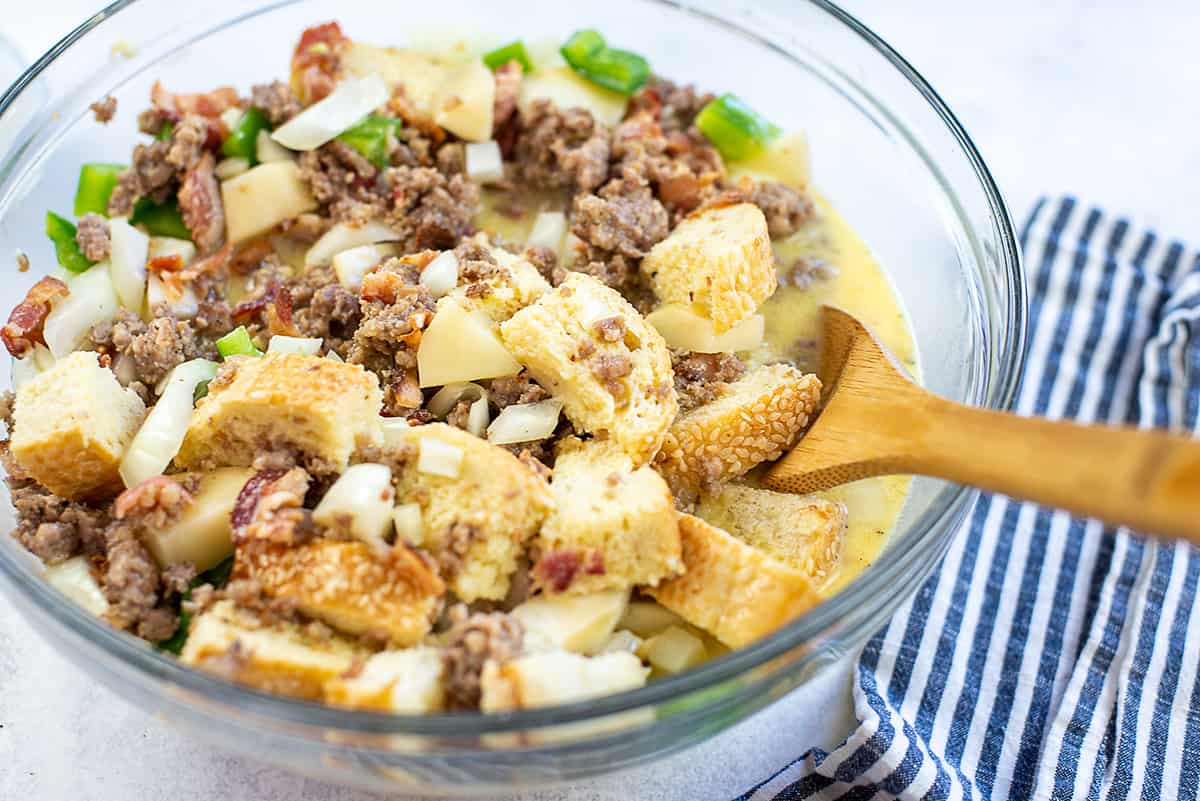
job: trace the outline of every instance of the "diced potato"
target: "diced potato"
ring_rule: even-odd
[[[523,78],[518,104],[521,110],[525,110],[534,100],[542,98],[549,99],[561,108],[579,107],[588,110],[596,120],[610,126],[615,126],[624,117],[627,103],[626,97],[616,92],[603,88],[580,77],[566,65],[540,70]]]
[[[100,366],[97,353],[89,351],[78,351],[60,359],[48,369],[26,382],[17,393],[10,444],[10,453],[26,472],[57,495],[72,499],[102,498],[123,488],[119,472],[121,458],[143,419],[146,408],[133,390],[121,387],[112,371]]]
[[[240,468],[228,468],[217,470],[204,476],[197,489],[193,501],[170,526],[162,530],[150,529],[142,540],[161,567],[191,561],[200,573],[214,567],[233,553],[233,548],[230,516],[239,493],[252,474],[251,470]]]
[[[236,682],[266,691],[312,700],[321,700],[326,683],[349,671],[356,660],[366,658],[368,652],[336,636],[317,641],[309,637],[296,625],[261,626],[256,616],[238,609],[228,600],[217,603],[193,620],[188,637],[180,656],[182,663],[221,675]],[[238,658],[230,658],[230,653],[236,646]]]
[[[666,674],[676,674],[702,663],[707,658],[706,649],[701,639],[679,626],[671,626],[660,633],[646,640],[638,651],[638,655],[644,658],[657,670]]]
[[[502,665],[490,660],[485,666],[482,678],[482,712],[497,712],[542,707],[599,697],[644,686],[648,671],[635,655],[624,652],[615,652],[589,657],[567,652],[547,652],[523,656]]]
[[[702,353],[729,353],[753,350],[762,343],[765,332],[765,318],[757,314],[737,324],[722,334],[717,334],[711,321],[695,313],[690,307],[680,304],[668,304],[659,307],[645,318],[663,337],[670,348]]]
[[[409,49],[379,47],[361,42],[352,42],[342,55],[338,66],[343,76],[363,77],[377,72],[391,87],[403,87],[405,98],[418,110],[432,117],[434,101],[440,87],[446,78],[447,66],[444,60],[431,54]]]
[[[466,141],[481,142],[491,139],[493,127],[493,111],[495,95],[495,81],[492,71],[479,61],[473,61],[448,69],[434,96],[433,105],[433,117],[435,122]]]
[[[349,466],[324,495],[313,512],[313,521],[336,531],[343,531],[372,546],[386,547],[385,538],[390,531],[394,497],[390,468],[382,464],[360,463]]]
[[[316,209],[318,204],[301,178],[298,166],[289,160],[262,164],[221,184],[222,199],[226,218],[227,238],[235,243],[263,234],[285,220]]]
[[[610,638],[617,623],[624,613],[629,594],[627,590],[614,590],[584,595],[538,595],[513,609],[511,614],[522,623],[528,632],[534,632],[556,647],[577,653],[590,654],[598,652]]]
[[[387,711],[399,714],[420,714],[440,711],[444,705],[444,669],[441,650],[434,648],[420,646],[404,650],[380,652],[369,657],[358,671],[332,679],[325,685],[325,700],[329,703],[346,707]]]
[[[618,624],[619,628],[628,630],[639,637],[648,638],[660,633],[670,627],[684,624],[683,619],[677,614],[657,603],[652,601],[637,600],[629,603],[624,614]]]
[[[601,653],[620,652],[624,652],[637,654],[644,641],[641,637],[626,629],[622,629],[614,632],[600,650]]]
[[[434,319],[422,335],[417,355],[419,383],[422,388],[480,379],[516,375],[522,367],[500,340],[489,323],[469,313],[452,296],[439,299]]]
[[[686,305],[701,316],[711,320],[716,334],[721,334],[754,315],[760,304],[773,294],[777,285],[775,262],[765,217],[756,205],[746,202],[703,209],[685,218],[668,237],[655,245],[641,263],[641,271],[648,278],[657,297],[665,303]]]
[[[372,220],[360,226],[353,226],[346,223],[335,224],[327,231],[305,252],[304,261],[306,267],[320,266],[331,262],[338,254],[362,247],[379,243],[392,242],[402,239],[402,235],[390,226],[378,220]]]
[[[108,612],[109,606],[105,595],[94,575],[87,558],[82,556],[77,556],[58,564],[47,567],[45,573],[46,581],[94,616],[102,617]]]

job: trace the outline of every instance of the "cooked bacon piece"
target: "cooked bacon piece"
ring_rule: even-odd
[[[205,152],[194,166],[185,172],[178,195],[178,203],[185,224],[193,234],[193,240],[203,254],[211,253],[223,243],[225,238],[225,218],[219,185],[214,172],[215,159],[211,152]]]
[[[402,87],[398,87],[390,99],[387,108],[403,120],[406,127],[415,129],[429,139],[434,148],[442,144],[446,137],[446,131],[440,126],[428,115],[417,109],[406,96]]]
[[[167,273],[176,273],[181,271],[184,265],[182,257],[179,253],[155,257],[148,261],[146,266],[148,271],[160,275]]]
[[[336,21],[310,27],[303,31],[294,51],[291,66],[291,85],[301,102],[306,105],[316,102],[330,93],[336,84],[336,75],[341,56],[350,41],[343,33]]]
[[[495,68],[494,132],[500,131],[513,115],[517,108],[518,98],[520,94],[523,75],[523,69],[519,61],[514,60]]]
[[[278,281],[272,281],[261,295],[234,308],[232,315],[233,321],[243,323],[261,315],[270,333],[291,336],[301,336],[294,322],[292,297],[288,288]]]
[[[241,247],[233,256],[230,262],[230,267],[233,272],[239,275],[248,275],[258,269],[265,258],[275,252],[269,240],[263,239],[257,239],[249,242]]]
[[[230,108],[239,105],[239,97],[236,89],[232,87],[220,87],[207,93],[179,94],[171,92],[156,81],[151,90],[151,102],[154,110],[164,119],[177,124],[186,116],[195,115],[203,118],[207,128],[207,136],[203,146],[208,149],[217,149],[228,132],[220,118],[221,113]]]
[[[193,496],[177,481],[170,477],[159,475],[147,479],[123,491],[114,502],[113,513],[118,520],[136,515],[139,519],[155,528],[161,528],[194,500]]]
[[[69,295],[69,289],[66,283],[59,279],[49,276],[42,278],[30,288],[25,297],[13,310],[6,325],[0,328],[0,335],[9,353],[16,358],[22,358],[32,350],[35,345],[44,344],[43,327],[46,317],[51,309],[51,302],[54,298]]]

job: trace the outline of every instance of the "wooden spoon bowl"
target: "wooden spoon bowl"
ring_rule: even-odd
[[[839,308],[823,307],[823,339],[820,376],[825,387],[821,412],[797,445],[768,471],[764,483],[768,488],[795,493],[811,493],[863,478],[892,474],[917,474],[950,480],[1150,533],[1189,540],[1200,545],[1200,441],[1164,432],[1053,421],[964,406],[933,394],[916,385],[882,344],[856,318]]]

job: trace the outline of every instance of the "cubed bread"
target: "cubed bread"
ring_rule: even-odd
[[[676,493],[686,495],[742,475],[758,464],[777,458],[794,445],[814,413],[820,398],[821,384],[815,375],[806,375],[790,365],[776,364],[755,368],[728,386],[725,395],[682,414],[668,431],[655,464]]]
[[[450,589],[463,601],[504,599],[526,542],[535,534],[553,505],[548,483],[506,450],[445,423],[392,429],[390,444],[398,447],[411,446],[414,453],[395,474],[398,502],[416,502],[421,506],[425,548],[435,555]],[[420,456],[424,441],[434,440],[427,448],[448,454],[457,465],[452,476],[432,471]]]
[[[647,465],[635,469],[629,456],[611,441],[568,442],[556,459],[551,486],[555,505],[533,544],[537,557],[531,572],[535,585],[546,592],[592,593],[608,589],[624,589],[638,584],[653,585],[682,571],[678,528],[673,498],[665,481]]]
[[[847,510],[844,504],[816,497],[782,493],[736,484],[728,484],[719,493],[702,495],[696,509],[696,516],[732,534],[752,546],[808,575],[816,586],[821,586],[837,567],[841,559],[847,522]]]
[[[347,673],[332,679],[325,686],[325,700],[329,703],[346,707],[394,712],[400,714],[419,714],[440,711],[444,705],[444,668],[441,650],[435,648],[420,646],[402,650],[376,653]]]
[[[21,386],[17,392],[10,446],[11,453],[22,469],[56,495],[71,499],[96,500],[114,494],[123,488],[119,467],[124,451],[136,433],[145,415],[144,404],[133,390],[123,388],[110,370],[101,366],[96,352],[73,352]]]
[[[639,466],[647,462],[661,445],[666,431],[678,410],[670,358],[664,339],[620,294],[589,275],[577,273],[502,324],[501,331],[506,346],[536,380],[564,403],[564,412],[579,430],[606,436],[619,444]]]
[[[317,539],[295,546],[252,540],[238,544],[234,569],[238,576],[255,579],[267,594],[292,603],[301,613],[325,622],[337,630],[354,635],[368,634],[400,646],[414,645],[431,629],[433,621],[440,612],[445,586],[428,561],[404,544],[382,551],[360,541]]]
[[[502,664],[492,661],[486,662],[481,679],[482,698],[481,707],[482,712],[500,712],[549,706],[603,696],[644,686],[649,671],[637,657],[627,652],[612,652],[590,657],[568,652],[550,651],[526,655]]]
[[[641,271],[648,278],[657,297],[665,303],[683,304],[712,321],[716,333],[720,334],[752,316],[761,304],[774,293],[777,283],[774,258],[765,217],[757,206],[744,202],[708,207],[697,211],[680,222],[667,238],[656,244],[641,262]]]
[[[312,700],[321,700],[326,683],[349,670],[356,660],[365,659],[369,652],[335,635],[318,639],[306,635],[298,625],[284,623],[263,624],[252,613],[235,607],[232,601],[224,600],[215,604],[192,621],[189,634],[180,656],[182,662],[257,689]]]
[[[269,353],[262,358],[236,357],[227,361],[210,384],[208,395],[199,402],[174,463],[186,469],[209,469],[221,466],[248,466],[264,451],[290,450],[311,471],[322,474],[344,470],[354,449],[381,441],[379,417],[383,397],[376,376],[360,366],[303,354]]]
[[[481,233],[475,236],[475,241],[490,252],[499,268],[477,281],[469,281],[460,276],[460,285],[449,293],[465,308],[471,311],[478,310],[483,312],[496,322],[504,322],[521,309],[533,302],[544,293],[551,290],[551,286],[532,263],[524,258],[488,243],[485,235]]]
[[[761,638],[819,602],[820,597],[807,574],[757,549],[728,533],[690,515],[681,515],[680,526],[685,573],[646,591],[661,604],[694,625],[706,630],[729,647],[740,647]]]

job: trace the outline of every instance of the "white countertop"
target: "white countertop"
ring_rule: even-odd
[[[1005,4],[933,0],[899,4],[880,0],[847,0],[844,5],[906,56],[927,77],[957,113],[991,167],[1017,218],[1038,194],[1067,192],[1133,215],[1166,233],[1186,236],[1195,220],[1194,181],[1200,170],[1200,140],[1194,90],[1200,83],[1200,63],[1193,58],[1193,34],[1200,22],[1200,7],[1188,0],[1157,0],[1154,12],[1141,12],[1114,0],[1018,0]],[[299,778],[250,760],[201,746],[94,685],[41,641],[4,599],[0,600],[0,797],[38,801],[136,801],[165,798],[247,801],[346,801],[367,796]],[[829,745],[852,726],[848,674],[844,666],[710,742],[665,761],[619,776],[528,797],[549,801],[730,798],[815,744]],[[37,55],[99,5],[89,0],[42,0],[35,18],[0,20],[0,31],[29,58]]]

